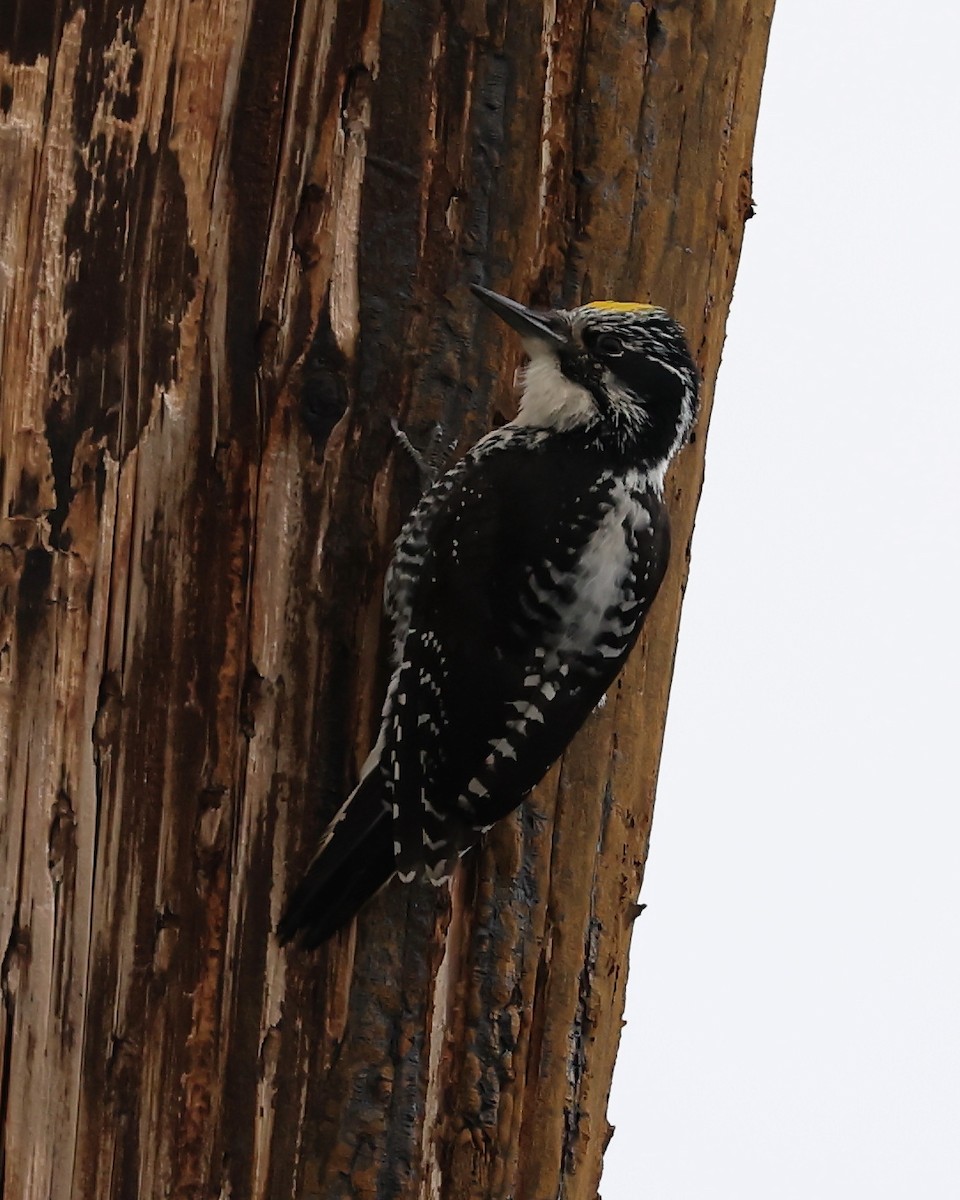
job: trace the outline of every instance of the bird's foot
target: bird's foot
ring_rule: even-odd
[[[456,440],[443,445],[443,427],[439,422],[434,425],[427,444],[423,451],[419,450],[400,426],[396,418],[391,418],[391,424],[395,435],[400,444],[416,465],[420,478],[422,491],[428,490],[445,468],[445,461],[456,447]]]

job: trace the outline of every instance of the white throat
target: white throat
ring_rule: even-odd
[[[524,343],[530,358],[521,375],[522,392],[519,413],[513,424],[547,429],[564,430],[586,424],[596,416],[596,405],[588,390],[564,376],[554,353],[540,342],[530,339]]]

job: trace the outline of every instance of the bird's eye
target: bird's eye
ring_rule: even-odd
[[[616,357],[621,356],[624,352],[624,344],[618,336],[611,334],[601,334],[596,340],[594,348],[596,352],[606,357]]]

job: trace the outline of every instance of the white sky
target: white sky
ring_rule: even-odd
[[[601,1188],[605,1200],[954,1200],[960,1197],[960,812],[958,769],[960,650],[960,399],[956,292],[960,275],[960,4],[778,0],[754,158],[757,215],[747,228],[707,453],[707,478],[695,536],[644,899],[650,906],[636,925],[624,1036],[610,1109],[616,1127]]]

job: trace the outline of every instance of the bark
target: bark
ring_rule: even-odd
[[[0,905],[3,1197],[145,1197],[594,1197],[608,1134],[606,1104],[621,1022],[629,941],[644,861],[712,387],[751,193],[751,151],[772,1],[480,0],[193,0],[47,4],[10,0],[0,16]],[[494,831],[446,893],[392,885],[349,933],[313,957],[280,949],[271,932],[288,889],[371,744],[384,682],[379,588],[391,540],[416,495],[416,473],[392,440],[391,415],[423,444],[437,422],[458,453],[511,411],[516,349],[466,292],[472,278],[529,302],[655,298],[684,322],[705,375],[700,435],[669,478],[675,559],[642,641],[618,685],[520,815]]]

